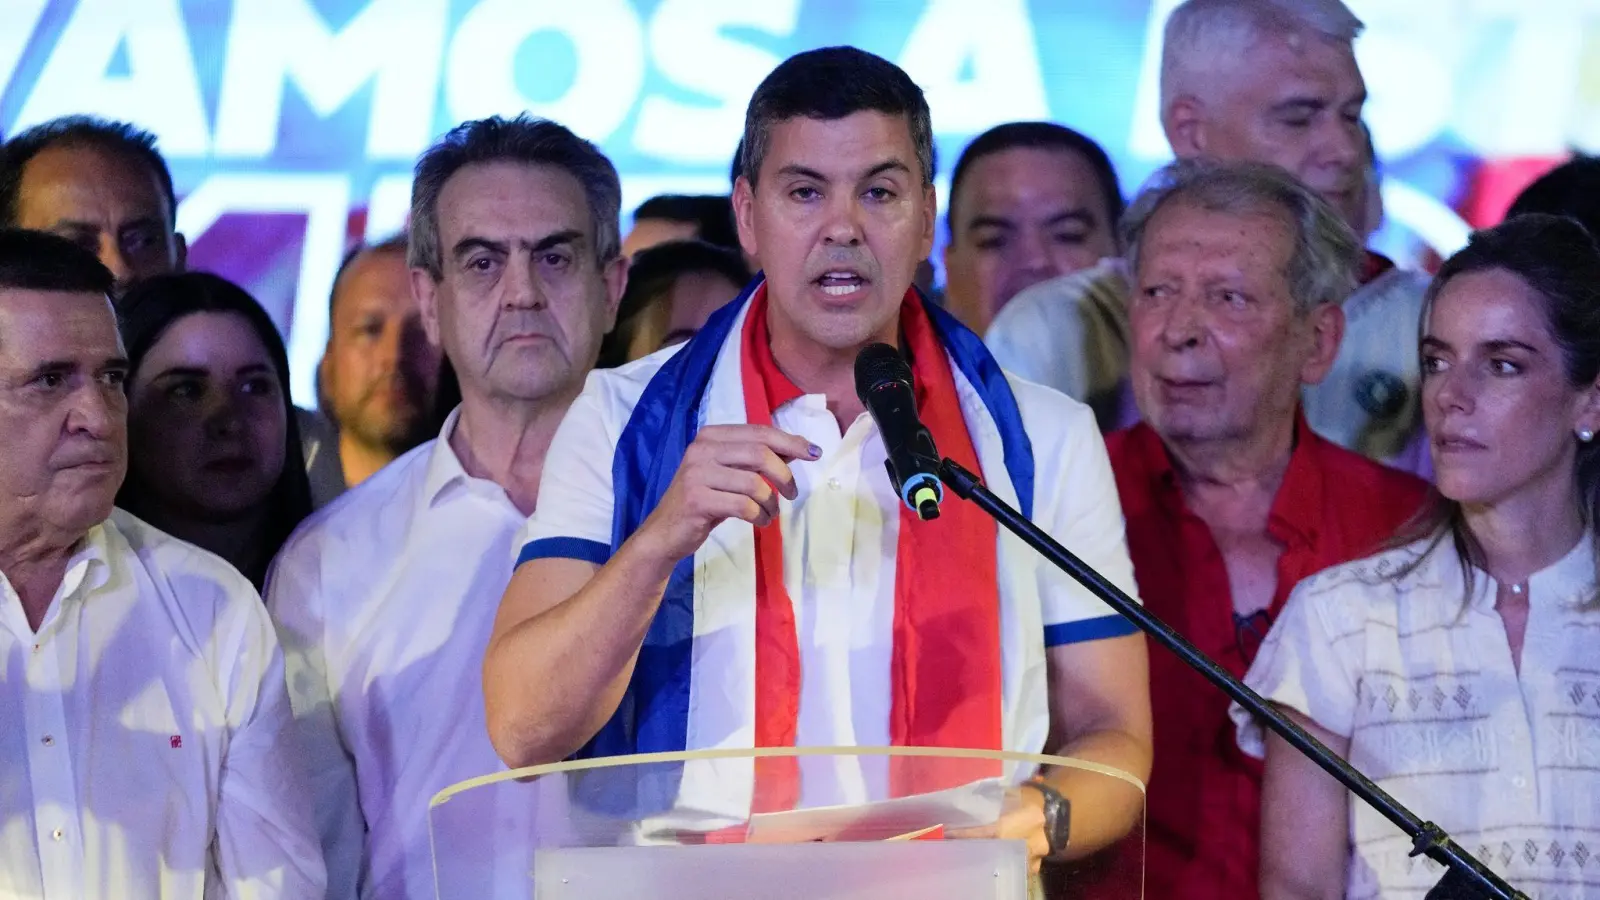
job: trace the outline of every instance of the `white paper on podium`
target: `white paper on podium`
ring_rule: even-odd
[[[996,822],[1002,810],[1006,789],[1000,778],[988,778],[940,791],[867,804],[829,806],[750,816],[746,839],[747,843],[794,843],[825,840],[876,840],[942,825],[950,829],[986,826]]]

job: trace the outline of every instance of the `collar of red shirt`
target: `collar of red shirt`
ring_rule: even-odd
[[[1363,254],[1358,281],[1359,285],[1365,285],[1370,283],[1386,272],[1396,267],[1395,262],[1383,255],[1367,249]]]
[[[1293,446],[1287,468],[1269,513],[1268,533],[1287,545],[1311,546],[1316,541],[1322,513],[1325,487],[1323,474],[1325,469],[1318,458],[1324,441],[1311,430],[1301,411],[1296,409]],[[1169,508],[1184,505],[1177,473],[1167,449],[1158,434],[1146,423],[1140,422],[1128,430],[1126,440],[1139,461],[1139,467],[1149,475],[1155,495],[1162,496]]]

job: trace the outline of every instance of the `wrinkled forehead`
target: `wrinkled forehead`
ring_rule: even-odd
[[[146,163],[127,153],[85,142],[49,146],[25,164],[18,197],[18,219],[24,227],[48,228],[64,222],[81,221],[98,222],[109,216],[119,222],[153,218],[170,230],[173,216],[157,175]]]
[[[438,223],[441,248],[447,258],[456,242],[472,238],[498,241],[535,240],[560,231],[577,230],[587,237],[592,247],[596,234],[587,196],[578,178],[558,166],[504,161],[470,164],[453,173],[444,184],[438,198]]]
[[[123,357],[124,351],[115,316],[108,297],[92,293],[44,291],[0,287],[0,359],[10,368],[30,368],[48,362],[73,362],[88,366],[98,366]]]
[[[1206,204],[1180,196],[1167,201],[1152,215],[1143,232],[1137,254],[1140,274],[1162,267],[1217,273],[1232,271],[1240,274],[1287,275],[1295,244],[1294,224],[1286,213],[1266,203],[1246,202],[1228,206]]]
[[[1366,90],[1351,44],[1326,37],[1307,30],[1290,31],[1266,30],[1252,36],[1247,52],[1240,56],[1218,60],[1219,69],[1216,87],[1230,100],[1264,108],[1295,99],[1315,100],[1336,107],[1364,99]]]

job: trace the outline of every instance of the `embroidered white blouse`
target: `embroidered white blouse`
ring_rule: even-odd
[[[1448,539],[1405,575],[1395,574],[1427,549],[1419,543],[1327,570],[1300,584],[1263,645],[1245,681],[1266,698],[1305,714],[1327,730],[1350,739],[1349,761],[1420,816],[1445,828],[1459,844],[1535,900],[1600,897],[1600,614],[1593,535],[1586,535],[1564,558],[1532,576],[1520,673],[1514,668],[1504,627],[1494,607],[1497,585],[1485,572],[1475,571],[1470,601],[1459,560]],[[1347,898],[1422,898],[1443,874],[1431,860],[1409,857],[1410,843],[1395,826],[1351,797],[1351,846],[1346,893]],[[1258,756],[1264,753],[1262,729],[1234,705],[1241,747]]]

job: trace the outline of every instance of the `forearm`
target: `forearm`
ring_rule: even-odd
[[[1338,900],[1345,895],[1346,869],[1350,855],[1349,796],[1343,786],[1276,734],[1267,735],[1262,785],[1260,887],[1263,900]],[[1348,756],[1349,739],[1328,731],[1296,711],[1284,707],[1283,712],[1338,755]]]
[[[616,710],[631,677],[638,654],[674,565],[637,538],[629,541],[576,592],[553,606],[503,629],[498,626],[485,654],[484,673],[486,711],[491,739],[503,761],[514,768],[563,760],[594,736]],[[517,593],[549,590],[535,572],[522,571],[512,580],[501,612],[527,600]]]
[[[1065,858],[1076,859],[1100,850],[1125,836],[1142,819],[1145,803],[1144,791],[1122,778],[1086,769],[1061,766],[1043,772],[1043,779],[1069,800],[1071,807],[1068,849]],[[1151,762],[1149,742],[1125,731],[1106,730],[1088,733],[1055,751],[1057,755],[1099,764],[1130,775],[1142,782],[1147,780]]]

